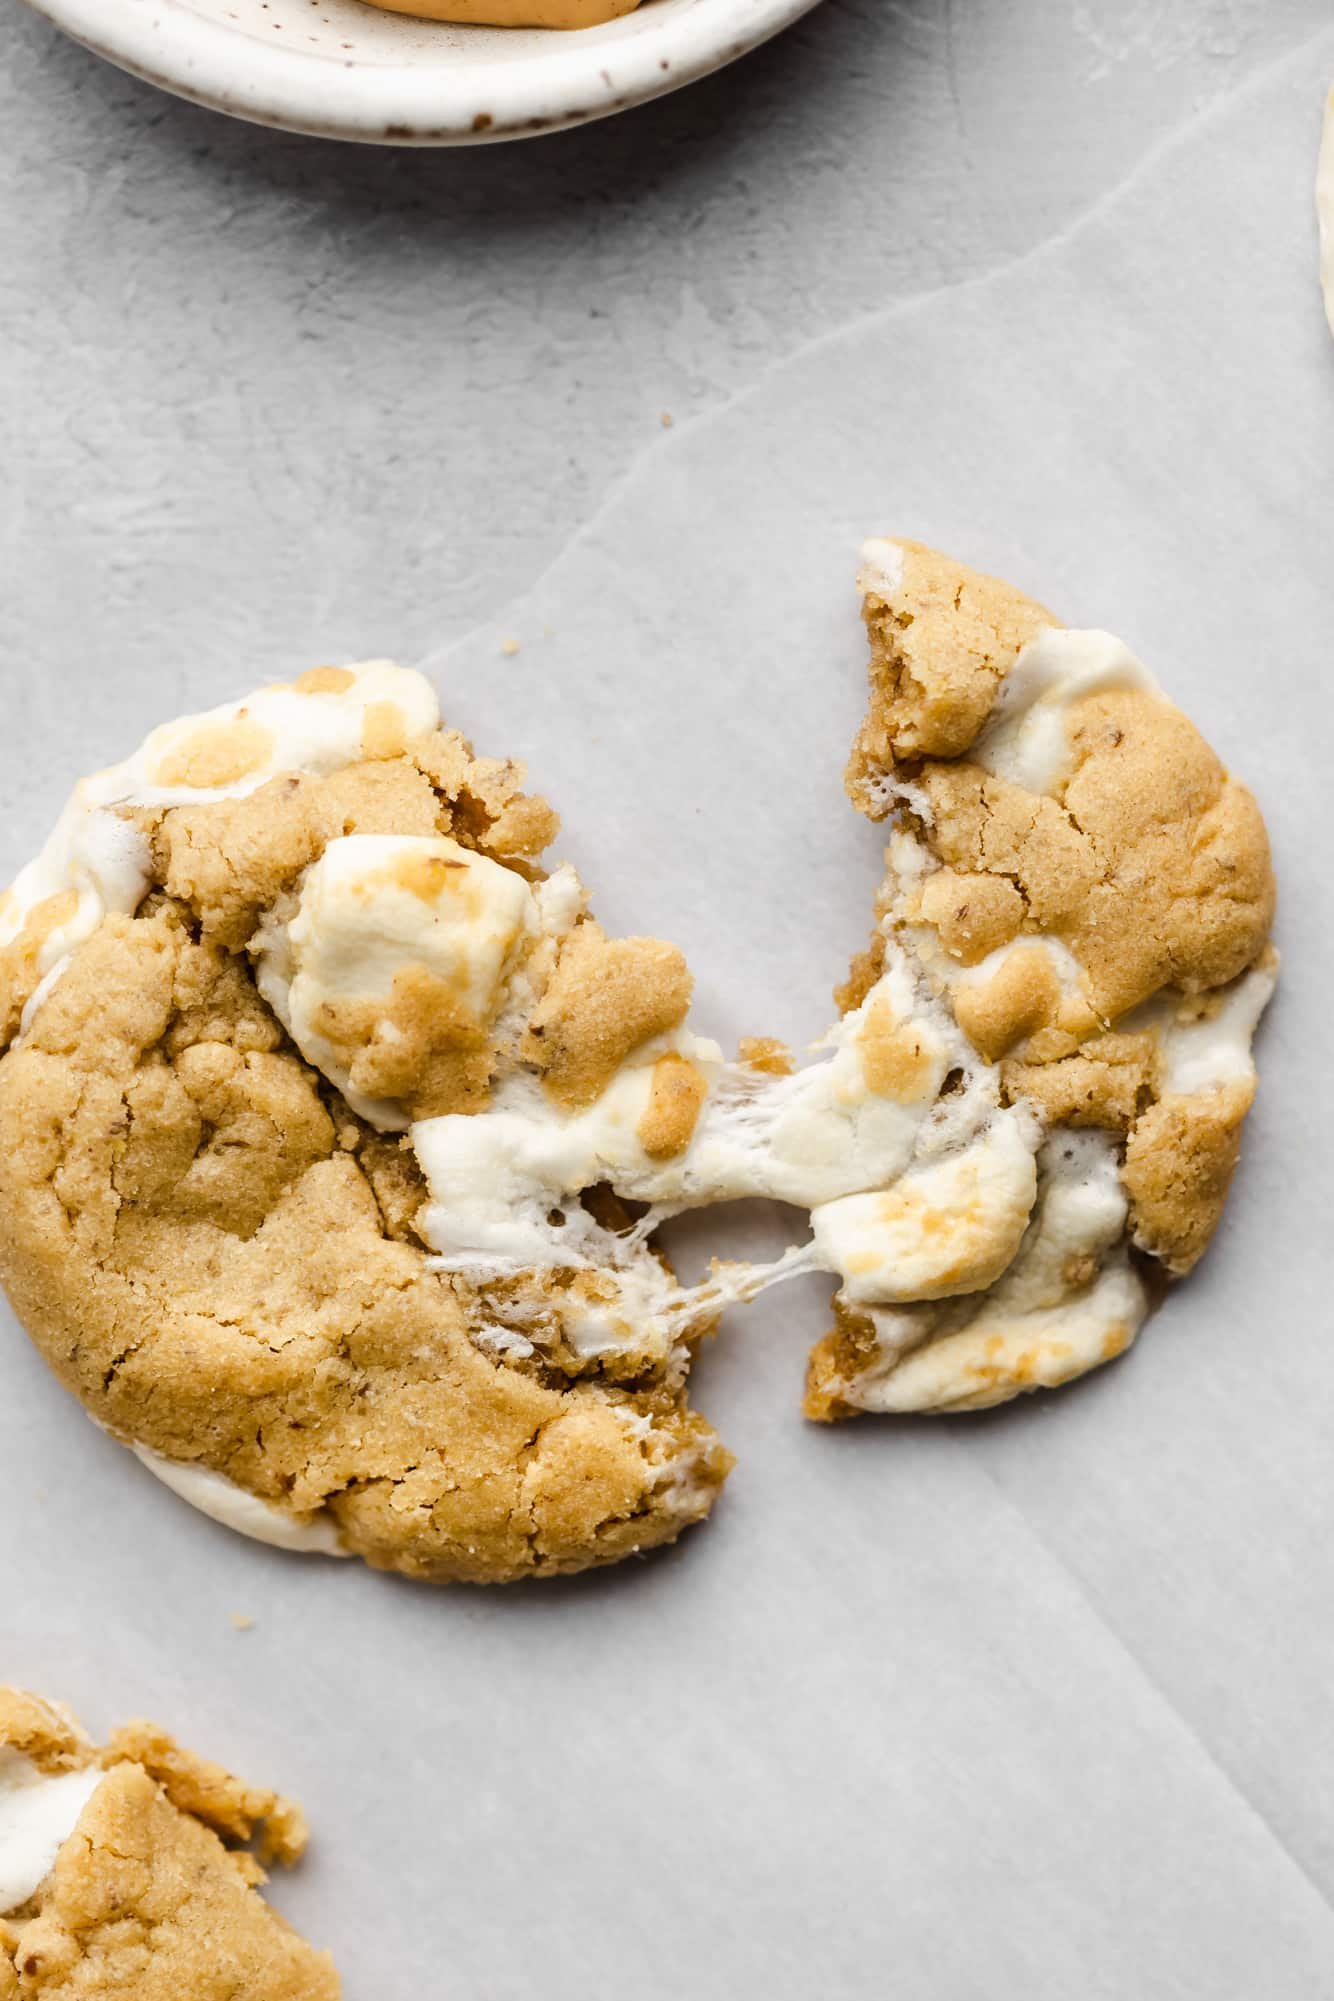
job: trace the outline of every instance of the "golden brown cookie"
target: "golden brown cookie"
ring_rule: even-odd
[[[439,721],[434,695],[418,674],[376,663],[328,669],[157,731],[131,760],[81,784],[45,852],[16,882],[0,909],[0,1272],[17,1310],[51,1364],[93,1416],[195,1506],[264,1541],[363,1558],[422,1578],[492,1580],[578,1569],[667,1542],[710,1510],[730,1460],[684,1396],[692,1344],[716,1319],[718,1300],[682,1295],[630,1216],[571,1199],[560,1232],[544,1211],[519,1246],[481,1236],[460,1248],[424,1177],[414,1139],[425,1125],[468,1127],[507,1088],[563,1105],[586,1098],[628,1055],[653,1062],[685,1012],[690,982],[678,954],[652,941],[608,941],[590,919],[571,870],[546,877],[536,861],[557,823],[512,764],[481,758]],[[684,1141],[688,1098],[674,1078],[654,1099],[658,1146]]]
[[[867,1410],[971,1409],[1069,1379],[1123,1351],[1136,1336],[1160,1278],[1185,1273],[1201,1255],[1221,1215],[1254,1087],[1250,1040],[1274,984],[1274,888],[1266,834],[1256,803],[1127,649],[1107,633],[1069,631],[1010,587],[910,541],[869,543],[861,585],[871,650],[869,710],[848,765],[848,791],[864,813],[894,821],[874,940],[840,998],[852,1005],[888,957],[903,956],[934,1003],[946,1005],[976,1055],[999,1076],[1001,1104],[1034,1117],[1040,1175],[1031,1222],[1017,1253],[993,1283],[939,1304],[838,1301],[838,1327],[813,1356],[807,1410],[819,1418]]]
[[[179,1746],[156,1725],[132,1723],[98,1750],[66,1710],[17,1689],[0,1687],[0,2001],[104,2001],[129,1995],[139,2001],[337,2001],[342,1989],[331,1962],[297,1935],[260,1897],[264,1862],[295,1863],[308,1838],[301,1810],[281,1796],[252,1787]]]

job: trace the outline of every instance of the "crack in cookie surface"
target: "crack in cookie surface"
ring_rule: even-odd
[[[178,1745],[160,1727],[141,1721],[116,1731],[105,1748],[97,1748],[66,1709],[18,1689],[0,1687],[0,2001],[98,2001],[98,1997],[132,1993],[141,2001],[230,2001],[240,1993],[259,2001],[337,2001],[342,1989],[330,1960],[301,1939],[260,1897],[264,1862],[295,1863],[307,1846],[306,1820],[293,1801],[249,1784]]]

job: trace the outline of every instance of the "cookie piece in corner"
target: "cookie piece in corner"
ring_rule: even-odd
[[[66,1709],[15,1688],[0,1687],[0,2001],[132,1995],[139,2001],[232,2001],[338,2001],[342,1988],[330,1960],[299,1937],[258,1893],[266,1877],[260,1859],[291,1865],[307,1845],[304,1817],[290,1800],[251,1786],[178,1746],[156,1725],[133,1723],[97,1749]]]
[[[434,692],[416,672],[374,662],[326,669],[155,731],[130,759],[81,783],[46,847],[0,904],[0,1272],[31,1337],[93,1417],[196,1508],[263,1542],[367,1560],[423,1579],[494,1581],[602,1564],[670,1540],[709,1512],[731,1461],[685,1396],[692,1346],[717,1320],[722,1293],[684,1294],[649,1245],[649,1227],[604,1198],[525,1204],[517,1170],[470,1180],[464,1205],[427,1184],[422,1135],[505,1126],[503,1106],[535,1098],[576,1119],[622,1062],[634,1069],[663,1160],[688,1136],[692,1043],[682,1024],[691,982],[678,952],[653,940],[607,940],[590,918],[574,872],[538,866],[557,821],[512,763],[479,757],[441,722]]]
[[[1201,1256],[1221,1217],[1255,1086],[1251,1039],[1275,983],[1274,887],[1266,832],[1256,803],[1126,647],[1106,632],[1066,630],[1036,601],[914,542],[868,543],[860,586],[870,645],[870,706],[848,766],[848,792],[863,813],[893,823],[875,934],[840,998],[853,1008],[888,956],[906,957],[922,990],[947,1009],[998,1082],[1000,1103],[1032,1113],[1038,1179],[1030,1222],[1013,1258],[993,1282],[896,1305],[839,1294],[836,1329],[813,1353],[806,1406],[811,1416],[975,1409],[1077,1377],[1129,1347],[1166,1279],[1186,1273]]]

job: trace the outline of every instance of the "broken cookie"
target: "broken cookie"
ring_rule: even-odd
[[[492,1105],[527,1091],[576,1124],[624,1061],[645,1081],[645,1127],[660,1162],[680,1146],[689,1120],[690,1064],[663,1067],[690,995],[681,955],[656,941],[604,939],[571,870],[545,875],[536,861],[557,823],[512,764],[474,757],[417,673],[372,663],[314,670],[299,681],[157,730],[131,759],[80,784],[48,845],[0,903],[0,1272],[16,1308],[48,1360],[93,1416],[188,1502],[244,1533],[286,1547],[348,1555],[424,1578],[490,1580],[583,1568],[665,1542],[708,1512],[731,1462],[684,1396],[692,1345],[716,1320],[726,1289],[679,1292],[635,1218],[607,1194],[529,1215],[501,1194],[501,1219],[462,1236],[448,1196],[427,1182],[421,1136],[440,1124],[489,1129]],[[467,1199],[480,1219],[491,1196],[477,1187]]]
[[[263,1541],[345,1555],[426,1578],[491,1580],[582,1568],[667,1541],[710,1510],[730,1461],[684,1394],[692,1350],[726,1306],[802,1270],[835,1277],[837,1327],[811,1360],[809,1415],[975,1408],[1077,1376],[1130,1345],[1160,1275],[1188,1270],[1218,1222],[1254,1085],[1250,1038],[1273,985],[1271,866],[1259,810],[1124,646],[1105,633],[1067,632],[1030,599],[911,544],[878,543],[864,577],[873,700],[848,773],[855,803],[894,824],[876,931],[816,1062],[797,1069],[779,1043],[750,1042],[733,1061],[689,1025],[690,973],[672,945],[603,934],[572,870],[538,865],[556,822],[513,766],[479,758],[440,718],[422,677],[384,663],[329,669],[156,732],[131,760],[82,784],[49,844],[0,905],[0,1271],[34,1339],[94,1416],[194,1506]],[[807,1209],[812,1234],[768,1268],[716,1265],[701,1285],[681,1287],[653,1247],[657,1226],[679,1212],[751,1195]]]
[[[342,1989],[331,1962],[292,1931],[258,1894],[266,1875],[257,1857],[287,1865],[299,1860],[307,1841],[304,1818],[293,1802],[246,1784],[182,1748],[153,1724],[130,1724],[99,1750],[65,1709],[17,1689],[0,1687],[0,2001],[71,2001],[132,1994],[139,2001],[232,2001],[336,2001]]]
[[[1106,632],[1064,630],[1041,605],[918,544],[887,541],[868,544],[861,583],[871,648],[869,709],[848,769],[849,794],[864,813],[893,823],[876,933],[841,999],[853,1008],[886,963],[906,965],[917,988],[959,1025],[1006,1113],[1027,1120],[1038,1180],[1026,1228],[995,1279],[889,1302],[845,1285],[837,1302],[837,1329],[814,1353],[807,1406],[810,1415],[977,1408],[1070,1379],[1123,1351],[1135,1337],[1163,1280],[1191,1269],[1221,1217],[1255,1083],[1250,1040],[1275,983],[1274,887],[1265,828],[1256,804],[1127,648]]]

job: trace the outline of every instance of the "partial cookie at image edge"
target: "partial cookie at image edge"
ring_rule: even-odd
[[[244,1992],[249,2001],[339,2001],[341,1986],[330,1959],[303,1940],[259,1895],[267,1861],[289,1866],[300,1860],[308,1841],[304,1816],[291,1800],[248,1784],[181,1747],[157,1725],[133,1722],[98,1749],[66,1708],[15,1688],[0,1686],[0,2001],[133,1992],[138,2001],[224,2001]]]

